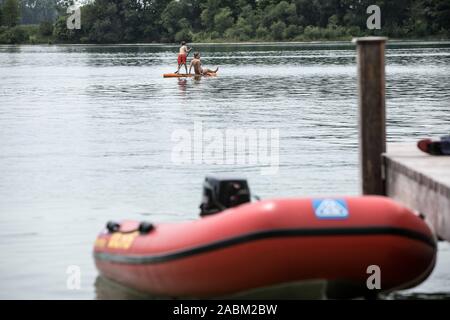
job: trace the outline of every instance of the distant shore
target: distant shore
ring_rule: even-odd
[[[33,45],[55,44],[62,45],[154,45],[172,45],[176,43],[172,42],[143,41],[127,42],[103,42],[83,41],[62,41],[53,34],[53,27],[50,25],[44,25],[18,25],[12,28],[0,27],[0,45],[12,45],[16,44]],[[225,38],[215,39],[195,39],[189,43],[216,45],[220,44],[229,45],[254,45],[277,44],[282,44],[322,43],[326,42],[333,43],[343,43],[351,41],[354,37],[371,36],[367,34],[348,35],[336,37],[322,37],[319,35],[312,36],[306,34],[302,34],[294,39],[279,40],[269,39],[258,39],[258,38],[241,41],[237,39],[229,39]],[[450,37],[445,37],[441,35],[436,35],[432,36],[418,37],[414,36],[401,38],[390,38],[391,41],[419,42],[430,41],[436,41],[441,42],[450,41]]]
[[[8,42],[10,41],[3,41],[0,34],[0,45],[69,45],[92,46],[173,46],[178,46],[178,43],[168,42],[140,42],[118,43],[92,43],[56,41],[52,36],[42,36],[36,35],[36,32],[32,32],[29,36],[27,40]],[[283,45],[308,45],[322,44],[341,45],[349,44],[354,37],[350,37],[335,39],[319,39],[298,41],[292,40],[280,41],[258,40],[242,41],[216,40],[204,42],[190,42],[191,44],[200,45],[219,45],[260,46]],[[408,44],[424,42],[431,43],[450,43],[450,38],[444,38],[435,36],[437,37],[428,37],[418,38],[414,37],[401,39],[397,38],[389,38],[390,43],[403,43]],[[30,26],[23,26],[24,29],[30,29]]]

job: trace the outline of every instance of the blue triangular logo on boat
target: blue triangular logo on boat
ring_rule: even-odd
[[[347,205],[345,199],[313,199],[313,206],[316,217],[322,219],[343,219],[348,217],[349,213]]]

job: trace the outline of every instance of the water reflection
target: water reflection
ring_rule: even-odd
[[[180,79],[182,78],[178,79],[178,84],[179,90],[181,95],[184,96],[186,95],[187,84],[187,82],[188,84],[187,79]]]
[[[95,282],[95,294],[97,300],[156,300],[160,298],[155,297],[130,289],[119,284],[109,280],[101,276],[97,276]]]

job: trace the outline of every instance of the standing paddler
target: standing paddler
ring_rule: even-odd
[[[182,41],[181,44],[179,52],[177,62],[178,60],[178,68],[176,72],[175,71],[176,74],[180,72],[179,71],[182,65],[184,65],[185,66],[186,74],[188,73],[187,66],[187,57],[189,53],[192,49],[187,46],[185,41]]]

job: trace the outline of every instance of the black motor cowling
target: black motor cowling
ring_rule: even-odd
[[[203,184],[203,191],[202,202],[200,206],[201,211],[200,215],[203,216],[214,214],[222,211],[228,208],[234,207],[251,201],[251,196],[249,188],[246,179],[236,178],[229,178],[214,176],[207,176]]]

